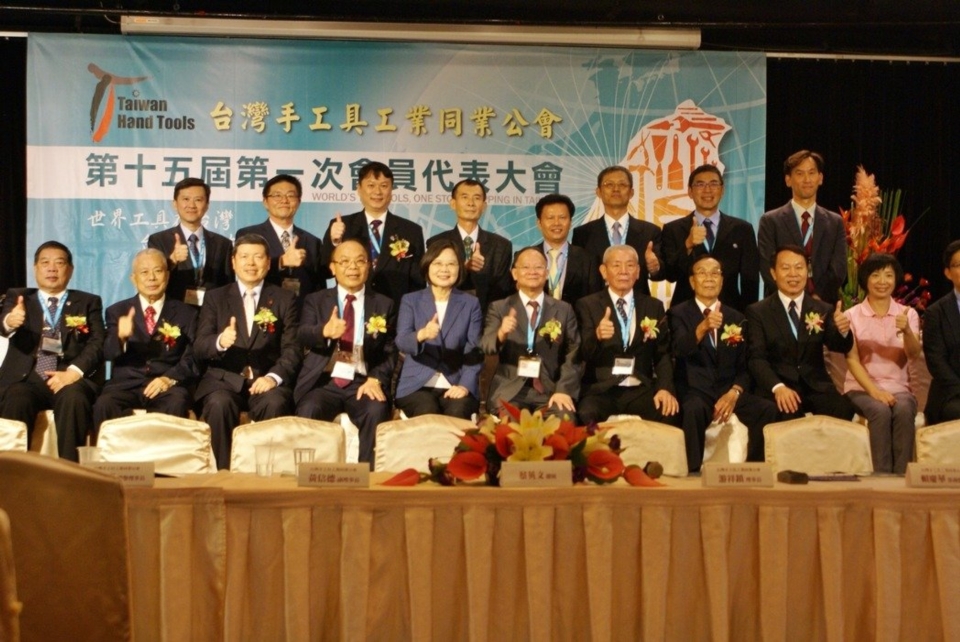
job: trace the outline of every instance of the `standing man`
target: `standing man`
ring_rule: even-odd
[[[197,178],[185,178],[176,184],[174,189],[173,208],[177,212],[180,222],[178,226],[152,234],[147,241],[148,247],[159,250],[168,259],[169,281],[166,290],[166,296],[198,307],[202,305],[205,291],[231,283],[234,278],[231,263],[232,244],[226,237],[208,230],[202,226],[202,221],[209,207],[210,187],[203,181]]]
[[[518,251],[512,271],[519,292],[492,303],[486,317],[481,345],[486,355],[499,354],[499,363],[491,384],[486,406],[489,412],[496,412],[502,400],[531,411],[543,407],[553,414],[568,415],[575,420],[576,402],[580,391],[579,334],[573,307],[544,293],[547,280],[547,259],[537,245]]]
[[[397,313],[391,299],[365,287],[369,272],[368,249],[357,240],[347,240],[335,248],[330,266],[337,283],[336,287],[311,294],[305,300],[297,339],[307,354],[293,394],[298,416],[331,422],[340,412],[345,412],[359,430],[359,461],[373,463],[377,424],[390,419],[391,409],[388,395],[397,359],[395,344]]]
[[[485,314],[490,303],[504,298],[515,290],[510,274],[513,250],[511,242],[502,236],[480,228],[479,221],[486,207],[486,187],[477,180],[465,179],[457,183],[452,190],[450,205],[457,217],[457,227],[433,236],[427,242],[428,247],[437,240],[450,239],[456,244],[464,268],[465,278],[457,289],[475,293],[480,302],[481,312]]]
[[[850,329],[850,321],[842,311],[839,301],[834,307],[805,293],[808,279],[807,262],[803,248],[796,246],[783,246],[775,254],[771,275],[777,288],[776,294],[751,305],[746,312],[748,323],[748,367],[757,387],[757,395],[775,401],[782,420],[798,418],[809,412],[850,420],[855,411],[847,398],[840,394],[826,370],[824,359],[824,348],[846,354],[853,345],[853,335]]]
[[[280,174],[267,181],[262,190],[263,204],[268,214],[268,220],[258,225],[243,228],[237,231],[237,238],[252,234],[259,235],[268,242],[270,263],[266,281],[292,292],[301,298],[314,291],[324,288],[326,279],[330,276],[325,265],[321,265],[321,243],[316,236],[293,224],[302,198],[302,185],[295,176]]]
[[[167,257],[159,250],[148,248],[137,253],[133,260],[131,278],[138,295],[111,305],[106,311],[107,329],[104,353],[106,359],[112,361],[112,375],[94,405],[94,423],[98,431],[103,421],[127,415],[132,409],[139,408],[186,418],[192,405],[191,389],[199,372],[193,356],[193,348],[198,312],[195,307],[165,295],[170,274],[167,268]]]
[[[257,234],[239,236],[234,245],[233,266],[238,282],[210,291],[200,313],[195,349],[196,359],[207,368],[197,387],[196,398],[202,407],[201,419],[211,426],[213,447],[219,469],[229,468],[233,429],[238,425],[241,410],[247,409],[252,420],[257,421],[292,414],[292,384],[300,364],[301,352],[296,340],[299,307],[297,298],[292,291],[265,281],[271,264],[268,242]]]
[[[772,401],[752,395],[752,383],[747,367],[747,352],[745,319],[742,313],[721,301],[724,278],[721,263],[709,254],[700,254],[690,266],[689,286],[695,297],[670,306],[669,315],[673,352],[675,359],[675,378],[682,414],[682,422],[687,450],[687,459],[690,472],[699,470],[703,457],[706,428],[714,421],[727,421],[733,413],[748,429],[748,461],[764,461],[763,426],[777,420],[777,407]]]
[[[838,300],[840,290],[846,279],[846,235],[842,219],[839,215],[816,204],[817,191],[823,180],[823,157],[816,152],[801,150],[791,155],[784,163],[785,182],[792,192],[792,200],[780,208],[764,213],[759,222],[758,241],[760,260],[760,272],[765,284],[764,297],[778,291],[772,275],[773,263],[777,248],[787,245],[802,247],[808,262],[809,277],[805,292],[832,305]]]
[[[363,207],[362,211],[343,217],[338,214],[328,227],[323,242],[324,257],[332,257],[334,248],[344,241],[354,239],[369,248],[372,262],[369,279],[371,289],[391,298],[397,310],[402,295],[422,288],[424,284],[419,269],[419,263],[424,251],[423,231],[419,225],[398,216],[388,211],[391,203],[394,177],[389,167],[379,162],[370,162],[359,169],[357,192]]]
[[[604,169],[598,174],[596,194],[603,204],[605,215],[601,218],[574,228],[572,244],[586,249],[598,264],[602,264],[605,251],[608,247],[624,244],[633,247],[641,259],[639,266],[640,272],[637,285],[639,292],[650,295],[648,280],[659,281],[665,279],[665,273],[661,271],[661,229],[652,223],[629,216],[628,207],[633,195],[633,177],[629,170],[621,166],[612,166]]]
[[[563,300],[572,306],[582,297],[603,290],[603,283],[599,274],[598,263],[584,248],[567,243],[575,208],[574,204],[569,197],[559,194],[550,194],[541,198],[536,205],[537,225],[543,236],[543,252],[548,258],[546,292],[555,299]]]
[[[634,289],[642,271],[637,251],[632,246],[616,245],[606,249],[600,271],[608,286],[605,290],[583,298],[575,305],[581,328],[581,351],[585,367],[583,382],[586,386],[580,402],[579,413],[582,423],[600,422],[615,414],[634,414],[650,420],[667,423],[677,423],[679,406],[674,394],[674,377],[668,327],[662,302]]]
[[[952,291],[928,307],[924,320],[923,333],[923,349],[929,371],[932,377],[927,403],[924,409],[926,424],[931,425],[960,418],[960,240],[954,240],[948,244],[942,256],[944,268],[944,273],[953,286]]]
[[[663,228],[663,255],[666,278],[676,283],[671,303],[673,305],[692,299],[694,295],[693,282],[690,277],[692,265],[702,256],[711,255],[720,263],[723,276],[720,300],[740,311],[758,300],[759,270],[759,254],[753,226],[747,222],[720,212],[719,207],[724,191],[724,179],[715,165],[705,164],[693,170],[688,180],[688,194],[695,204],[695,210],[689,215],[666,224]]]
[[[104,372],[103,348],[105,331],[100,297],[67,287],[73,273],[72,252],[64,245],[54,240],[39,245],[34,258],[34,274],[38,288],[14,288],[7,291],[0,319],[0,333],[9,338],[7,354],[0,368],[0,417],[23,422],[27,425],[29,440],[38,412],[53,408],[56,426],[60,458],[78,461],[77,447],[85,445],[87,437],[93,432],[92,410],[95,399],[103,384]]]

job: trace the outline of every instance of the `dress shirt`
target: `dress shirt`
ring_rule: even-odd
[[[632,290],[622,296],[618,295],[612,289],[608,288],[608,294],[611,299],[611,318],[615,319],[615,323],[620,324],[621,317],[616,305],[617,300],[621,298],[625,301],[625,309],[630,312],[629,325],[629,335],[628,344],[633,342],[637,326],[635,302],[634,301],[634,294]],[[633,387],[641,385],[642,381],[636,377],[632,375],[626,377],[619,385],[623,387]]]

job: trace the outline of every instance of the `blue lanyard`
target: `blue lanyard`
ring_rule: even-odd
[[[205,263],[205,243],[202,231],[200,233],[194,232],[190,233],[197,236],[197,244],[198,252],[196,256],[189,247],[189,240],[188,243],[188,252],[193,266],[196,271],[201,271]]]
[[[548,286],[551,296],[553,296],[553,292],[555,292],[563,275],[565,267],[565,255],[562,251],[558,251],[556,258],[556,273],[555,278],[551,280],[548,276]],[[548,250],[548,257],[549,255],[549,248]],[[549,268],[548,270],[548,274],[549,276]]]
[[[66,290],[63,295],[59,297],[58,301],[57,310],[55,316],[51,317],[47,303],[47,301],[41,301],[41,305],[45,321],[50,329],[57,329],[67,298]]]
[[[381,252],[382,242],[383,236],[382,231],[380,234],[380,241],[377,240],[377,236],[374,232],[372,225],[368,223],[368,230],[371,243],[373,247],[375,256],[379,256]],[[380,225],[381,230],[384,228],[384,225]]]
[[[620,326],[623,343],[624,352],[626,352],[630,342],[629,329],[630,331],[630,323],[635,307],[635,300],[631,297],[629,308],[626,316],[626,320],[624,320],[614,302],[614,310]]]
[[[811,213],[810,220],[810,224],[808,229],[806,235],[804,235],[802,240],[801,247],[806,247],[807,244],[812,235],[814,226],[813,221],[813,216]]]
[[[532,355],[535,339],[535,329],[529,318],[529,304],[524,307],[528,317],[527,330],[527,352]],[[542,310],[542,304],[537,310]],[[540,320],[538,317],[538,323]]]

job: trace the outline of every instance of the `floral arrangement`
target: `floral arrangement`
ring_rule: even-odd
[[[742,326],[737,324],[728,324],[723,326],[723,332],[719,338],[728,346],[736,346],[744,341]]]
[[[157,330],[160,336],[159,338],[164,344],[168,350],[175,347],[177,340],[181,335],[181,330],[178,326],[170,324],[170,323],[164,320]]]
[[[916,309],[918,313],[922,314],[931,300],[932,296],[928,289],[929,285],[929,281],[925,278],[921,278],[915,281],[914,276],[908,273],[904,275],[904,282],[897,289],[894,294],[893,298],[899,303]]]
[[[645,316],[640,323],[640,328],[643,333],[643,341],[645,342],[652,339],[656,339],[659,333],[658,322],[654,319]]]
[[[538,332],[539,336],[548,338],[549,340],[554,342],[558,341],[562,333],[562,325],[557,319],[551,319],[543,324],[543,325]]]
[[[366,332],[376,338],[380,332],[386,332],[387,328],[386,320],[383,315],[374,315],[367,320],[366,327]]]
[[[275,325],[278,320],[269,308],[264,307],[260,307],[257,313],[254,315],[253,320],[260,328],[263,332],[272,333],[275,331]]]
[[[64,317],[64,321],[67,328],[73,330],[79,334],[89,334],[89,327],[87,324],[87,320],[86,316],[78,315],[68,315]]]
[[[407,240],[400,238],[396,235],[390,237],[390,242],[389,247],[391,255],[399,260],[405,259],[408,255],[410,244]]]
[[[824,320],[822,316],[815,312],[811,311],[806,314],[804,319],[807,332],[811,334],[817,334],[823,331]]]

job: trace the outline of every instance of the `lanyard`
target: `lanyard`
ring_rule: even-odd
[[[554,279],[549,278],[549,270],[548,273],[548,286],[551,297],[557,288],[563,275],[565,267],[565,255],[562,251],[558,251],[556,258],[556,267]]]
[[[354,339],[353,343],[356,347],[362,344],[364,323],[364,312],[362,307],[358,306],[358,301],[356,298],[352,303],[354,314]],[[342,300],[338,294],[338,302],[340,313],[340,318],[343,318],[345,302],[345,296]]]
[[[381,251],[384,225],[381,225],[378,234],[374,234],[373,228],[371,224],[368,224],[368,234],[371,244],[373,247],[375,256],[379,257]],[[375,237],[380,236],[380,241]]]
[[[809,226],[807,232],[804,236],[800,247],[805,247],[809,241],[812,235],[814,226],[813,223],[813,217],[811,214]]]
[[[635,304],[635,300],[631,298],[629,307],[627,311],[626,320],[624,320],[619,311],[619,309],[615,304],[616,314],[621,330],[624,352],[627,350],[630,340],[629,332],[630,328],[630,322],[633,315]]]
[[[59,297],[55,316],[51,317],[50,311],[46,301],[41,302],[44,318],[47,325],[51,330],[57,328],[67,299],[67,294],[65,291],[62,296]]]
[[[188,241],[188,253],[190,256],[191,262],[196,272],[201,271],[205,263],[205,259],[206,253],[205,248],[205,244],[202,232],[198,234],[196,232],[192,232],[197,238],[197,256],[190,250]]]
[[[524,307],[528,315],[527,332],[527,350],[528,354],[532,354],[535,340],[535,329],[532,323],[529,322],[529,304]],[[540,320],[539,317],[543,306],[541,305],[538,309],[538,324]]]

